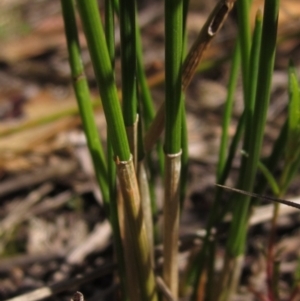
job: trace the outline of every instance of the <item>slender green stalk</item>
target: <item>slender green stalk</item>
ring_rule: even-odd
[[[122,90],[123,114],[130,150],[133,157],[134,164],[137,169],[137,124],[138,120],[137,115],[137,99],[136,76],[136,28],[135,22],[136,18],[135,14],[136,10],[135,5],[135,0],[119,0],[120,7],[120,11],[119,15],[120,19],[121,52],[122,74]]]
[[[140,87],[141,107],[140,114],[144,123],[145,130],[149,130],[148,129],[155,116],[155,110],[151,94],[147,80],[143,63],[142,48],[141,36],[138,25],[136,28],[136,40],[137,62],[137,76]],[[164,159],[161,142],[158,139],[156,149],[158,157],[161,173],[163,176],[164,163]],[[150,157],[148,155],[148,164],[152,164]],[[151,147],[148,147],[146,152],[149,152]],[[141,160],[141,157],[138,159]]]
[[[132,126],[136,121],[137,104],[136,89],[136,35],[135,22],[136,18],[135,13],[136,10],[135,5],[135,0],[119,0],[120,6],[120,25],[121,47],[122,78],[122,95],[123,109],[124,121],[126,126]]]
[[[126,282],[126,270],[124,254],[120,229],[120,228],[117,199],[116,170],[116,166],[114,160],[114,155],[111,142],[111,138],[109,133],[107,130],[107,149],[108,175],[109,191],[110,199],[111,221],[113,226],[114,240],[114,244],[117,260],[121,285],[123,296],[123,300],[128,300],[128,294]],[[114,19],[114,11],[113,2],[110,0],[105,0],[105,33],[107,45],[111,63],[112,66],[114,66],[115,55],[114,30],[115,32]]]
[[[286,163],[291,164],[297,157],[297,151],[300,145],[299,139],[300,131],[300,97],[299,86],[296,73],[293,66],[290,63],[289,72],[289,96],[288,119],[288,136],[286,149],[285,154],[285,159]]]
[[[115,54],[115,37],[114,30],[115,32],[114,17],[114,7],[113,2],[109,0],[105,0],[105,34],[107,46],[108,51],[112,68],[114,68]]]
[[[284,195],[286,191],[288,187],[288,186],[294,177],[297,173],[299,169],[300,163],[300,159],[299,148],[298,151],[298,156],[292,165],[290,166],[289,171],[286,176],[286,180],[285,183],[281,189],[283,192]]]
[[[216,294],[215,281],[215,270],[216,250],[216,243],[217,245],[216,239],[209,243],[208,258],[206,265],[207,265],[207,280],[205,292],[205,296],[207,301],[213,301]]]
[[[126,220],[125,226],[128,226],[129,231],[125,231],[127,236],[124,242],[126,256],[133,256],[136,262],[133,270],[127,270],[135,274],[134,278],[139,282],[138,289],[131,297],[132,300],[157,300],[155,280],[153,270],[152,270],[147,238],[143,219],[141,215],[141,205],[139,191],[133,163],[127,139],[122,113],[118,99],[116,85],[114,79],[114,75],[107,47],[100,17],[99,9],[95,0],[78,0],[77,3],[95,73],[99,89],[103,104],[103,107],[114,152],[116,158],[117,172],[124,201],[123,209],[124,213],[122,217]],[[130,288],[129,293],[134,291]]]
[[[67,41],[69,55],[69,59],[72,73],[73,83],[77,101],[85,132],[89,149],[95,169],[96,178],[102,192],[104,202],[106,205],[107,214],[109,215],[109,194],[107,178],[107,167],[105,162],[103,150],[99,138],[99,133],[98,133],[95,121],[91,116],[93,116],[93,108],[87,83],[81,58],[81,53],[80,48],[73,4],[72,0],[62,0],[61,3]]]
[[[245,115],[246,117],[245,110],[239,120],[236,131],[231,143],[225,165],[219,181],[221,183],[225,183],[230,171],[234,157],[236,153],[237,148],[240,141],[245,128]]]
[[[254,111],[252,110],[251,97],[246,100],[246,123],[247,127],[245,132],[244,149],[249,156],[248,158],[242,158],[241,172],[238,185],[241,190],[252,191],[257,169],[264,131],[267,110],[269,102],[272,73],[273,72],[276,43],[279,1],[265,0],[264,15],[261,44],[259,56],[259,72],[257,78],[249,78],[249,87],[256,85],[250,81],[257,81],[257,89],[255,99],[255,104]],[[222,300],[230,299],[235,290],[241,266],[241,260],[244,248],[247,230],[248,211],[250,198],[242,195],[238,195],[234,203],[233,218],[229,233],[229,238],[227,242],[225,264],[222,282],[222,293],[218,299]],[[253,47],[258,47],[260,43],[253,42]],[[228,273],[234,275],[228,278]],[[252,53],[257,52],[252,48]],[[255,20],[259,23],[259,17]]]
[[[264,132],[264,128],[269,100],[272,74],[273,70],[276,44],[276,39],[279,1],[266,0],[265,4],[261,48],[260,54],[258,78],[250,80],[257,80],[257,90],[255,104],[254,114],[256,122],[251,122],[252,128],[247,130],[245,140],[249,139],[252,143],[250,144],[248,152],[249,156],[245,162],[245,166],[241,166],[241,180],[239,184],[242,190],[251,191],[253,187],[258,161]],[[249,198],[243,199],[241,200],[238,198],[235,203],[234,214],[228,242],[227,246],[227,250],[230,255],[237,256],[243,253],[245,236],[245,229],[247,218],[247,211],[249,203]]]
[[[245,141],[252,141],[249,144],[249,150],[245,149],[249,156],[246,161],[243,157],[240,180],[238,186],[242,190],[251,191],[253,188],[264,132],[267,110],[269,102],[272,73],[273,72],[276,43],[277,26],[278,18],[279,1],[265,0],[263,27],[261,47],[259,59],[259,72],[257,78],[250,78],[249,81],[257,80],[257,89],[255,103],[254,113],[252,117],[247,114],[247,118],[256,118],[246,124],[252,124],[251,128],[247,128],[245,135]],[[237,258],[243,254],[247,230],[247,225],[249,202],[249,197],[239,195],[235,200],[234,205],[233,220],[230,228],[229,237],[226,248],[227,256],[227,266],[231,266],[235,264]],[[235,288],[236,283],[229,283],[227,292],[231,293]],[[250,82],[249,86],[253,86]]]
[[[182,211],[184,200],[186,195],[186,191],[188,182],[188,142],[187,125],[185,105],[184,106],[185,100],[185,96],[183,92],[181,92],[182,101],[181,99],[182,106],[181,111],[181,130],[182,128],[181,137],[181,148],[182,152],[181,159],[181,163],[180,186],[180,195],[179,199],[180,203],[180,212]],[[183,32],[182,30],[183,36],[183,57],[186,53],[187,49],[187,44],[186,23],[187,17],[189,4],[189,0],[183,1]]]
[[[257,87],[257,78],[259,70],[259,53],[261,44],[262,24],[262,17],[260,11],[258,11],[256,17],[255,30],[254,28],[252,47],[251,47],[249,60],[250,62],[249,66],[251,66],[248,71],[250,80],[247,84],[248,91],[246,96],[245,94],[245,108],[243,114],[240,119],[236,135],[237,136],[241,135],[244,126],[248,129],[248,133],[252,130],[252,125],[254,113],[255,99]],[[224,184],[229,172],[231,164],[227,164],[233,159],[233,152],[226,163],[224,171],[221,178],[224,182],[220,184]],[[248,150],[250,146],[253,141],[249,139],[249,136],[244,139],[243,151]],[[248,156],[242,158],[242,167],[248,159]],[[218,199],[223,191],[222,190],[218,189],[217,193]],[[232,145],[237,146],[237,141],[232,140],[236,143]],[[222,215],[227,211],[223,210]]]
[[[165,35],[166,39],[165,50],[165,65],[166,73],[165,77],[166,99],[166,125],[165,144],[164,149],[167,154],[174,154],[179,152],[181,147],[181,91],[181,70],[183,42],[182,26],[183,18],[183,9],[182,5],[183,1],[181,0],[175,2],[171,0],[165,0]]]
[[[246,195],[253,197],[251,198],[256,198],[260,199],[267,200],[274,202],[274,208],[273,217],[271,223],[271,231],[269,237],[268,247],[267,252],[267,278],[268,300],[279,300],[278,289],[279,266],[279,262],[274,259],[274,249],[275,237],[276,223],[279,211],[279,205],[282,204],[294,207],[300,209],[299,204],[276,197],[277,198],[267,196],[259,195],[255,193],[251,193],[244,191],[224,186],[219,186],[226,189],[227,189]],[[292,293],[289,300],[293,300],[293,298],[299,289],[297,287]],[[284,191],[278,189],[278,196],[282,191],[284,194]],[[298,170],[299,165],[296,166]],[[300,157],[298,163],[300,163]]]
[[[247,77],[248,71],[248,60],[250,52],[251,38],[250,23],[248,14],[249,12],[249,0],[241,0],[237,2],[238,17],[239,25],[239,38],[238,42],[240,45],[240,51],[238,52],[236,45],[236,54],[234,55],[233,66],[236,70],[232,69],[231,76],[237,76],[238,64],[238,54],[242,59],[242,71],[243,79],[244,95],[245,103],[247,102],[246,99],[248,95],[247,89],[248,81]],[[219,155],[219,161],[217,171],[217,175],[218,183],[224,184],[228,176],[232,163],[234,157],[237,149],[238,144],[244,131],[245,124],[246,118],[246,114],[244,110],[242,117],[240,117],[236,132],[231,143],[226,162],[225,159],[225,149],[227,138],[226,139],[227,133],[226,135],[223,129],[221,143]],[[217,188],[216,195],[215,199],[217,200],[221,198],[222,193],[221,189]],[[223,126],[227,126],[226,125],[229,121],[226,116],[223,120]],[[225,113],[227,116],[227,107],[229,110],[230,105],[226,106]],[[229,91],[230,93],[231,86],[229,86]],[[234,82],[231,83],[234,85]],[[229,98],[227,101],[231,99]]]
[[[262,16],[260,11],[258,11],[256,17],[255,27],[253,35],[252,44],[249,59],[249,66],[252,67],[248,69],[249,75],[249,79],[252,79],[247,82],[247,96],[245,104],[246,126],[246,136],[244,140],[243,149],[246,153],[253,141],[249,139],[251,134],[251,130],[253,125],[256,121],[254,115],[255,100],[257,88],[257,80],[259,69],[259,55],[261,43],[262,27]],[[244,156],[243,159],[247,161],[248,157]]]
[[[286,144],[288,127],[288,123],[286,121],[285,123],[281,128],[281,129],[280,133],[273,146],[272,152],[271,153],[267,159],[266,159],[264,164],[268,170],[272,173],[278,165],[280,159],[284,151]],[[261,174],[258,178],[256,187],[255,188],[255,192],[258,194],[262,194],[267,184],[267,179],[262,175]]]
[[[184,40],[186,36],[186,23],[188,14],[189,4],[190,0],[186,0],[184,1],[183,2],[183,36]],[[186,46],[186,43],[185,44]]]
[[[244,99],[247,103],[248,90],[249,91],[247,86],[249,81],[249,62],[251,43],[251,32],[249,16],[249,11],[250,6],[249,4],[249,0],[237,0],[238,21],[239,39],[241,49],[242,67],[242,72],[244,92]]]
[[[137,63],[137,75],[139,87],[140,102],[140,106],[139,115],[141,119],[139,130],[140,135],[144,134],[143,133],[143,128],[148,129],[155,116],[155,111],[152,98],[147,80],[143,63],[142,49],[142,45],[140,32],[138,26],[136,26],[136,41]],[[151,201],[152,215],[157,215],[157,210],[155,202],[154,191],[155,174],[153,168],[150,167],[154,165],[151,155],[145,157],[149,167],[149,191],[151,195]],[[159,170],[163,171],[164,162],[164,158],[162,149],[162,145],[159,140],[156,146],[159,164],[162,168]],[[138,157],[138,161],[144,160],[145,155],[144,144],[143,138],[141,135],[139,138]],[[143,126],[141,125],[143,120]],[[153,232],[153,230],[149,232]]]
[[[152,98],[146,76],[144,66],[143,67],[142,47],[141,38],[139,28],[140,27],[136,26],[136,40],[137,62],[137,71],[138,81],[140,86],[140,90],[142,106],[142,114],[146,129],[148,129],[149,126],[153,119],[155,115],[155,111]]]
[[[130,160],[130,152],[124,125],[124,123],[118,98],[117,89],[114,80],[114,73],[111,64],[99,13],[99,9],[95,0],[77,0],[77,4],[81,18],[87,41],[100,93],[109,132],[111,136],[112,145],[116,156],[122,161]]]
[[[230,150],[225,165],[225,160],[228,137],[228,130],[232,109],[235,89],[237,83],[240,60],[240,51],[239,44],[237,41],[232,58],[232,63],[229,80],[227,97],[224,110],[221,142],[219,156],[219,161],[217,169],[217,181],[224,183],[228,175],[237,146],[238,142],[240,139],[244,123],[240,121],[236,134],[231,144]],[[193,282],[193,291],[191,300],[196,300],[198,284],[205,267],[207,253],[211,243],[210,239],[209,239],[212,227],[220,215],[219,210],[221,194],[222,190],[218,187],[215,194],[215,199],[206,229],[207,233],[203,242],[203,246],[196,259],[196,261],[188,275],[187,279],[189,284]]]
[[[152,217],[149,216],[150,212],[156,213],[156,206],[153,206],[154,202],[154,193],[150,193],[155,189],[152,187],[154,182],[150,178],[150,184],[145,173],[143,176],[139,172],[143,173],[144,168],[144,161],[145,154],[143,142],[141,135],[142,135],[142,121],[147,128],[153,119],[155,114],[153,103],[144,68],[143,64],[142,49],[141,39],[138,25],[135,27],[135,39],[136,45],[137,67],[137,73],[138,83],[140,86],[140,90],[142,109],[138,111],[140,120],[138,124],[138,133],[136,135],[130,131],[131,126],[127,128],[127,133],[129,137],[137,137],[137,154],[136,158],[138,162],[136,165],[138,169],[138,177],[140,189],[141,200],[143,205],[143,210],[145,215],[146,227],[151,227],[151,229],[147,229],[148,239],[150,243],[150,250],[152,250],[151,245],[153,245],[153,238],[151,238],[153,232]],[[117,1],[114,2],[116,12],[119,16],[119,6]],[[129,138],[129,142],[135,153],[136,149],[132,146],[136,143],[130,143],[130,139],[136,141],[134,138],[132,139]],[[147,205],[149,202],[149,197],[151,201],[151,207],[147,209]],[[159,155],[160,164],[162,164],[163,156]],[[147,158],[151,165],[151,158],[147,157]],[[132,105],[131,110],[136,109]],[[150,177],[153,177],[150,170]],[[147,196],[149,192],[151,196]],[[130,113],[128,118],[130,120]]]
[[[178,293],[178,241],[179,219],[179,198],[180,180],[181,158],[181,120],[182,108],[181,85],[181,72],[183,41],[183,1],[165,0],[165,35],[166,39],[165,50],[165,82],[166,96],[165,115],[165,141],[164,149],[165,153],[165,170],[164,185],[165,189],[164,204],[164,240],[163,238],[164,254],[163,277],[165,282],[175,299],[177,299]]]
[[[289,70],[289,105],[288,109],[287,132],[287,140],[285,148],[284,161],[285,161],[284,168],[280,181],[280,186],[282,194],[284,194],[297,169],[296,168],[300,155],[300,138],[299,140],[300,132],[300,88],[297,77],[296,72],[294,67],[290,63]]]
[[[294,68],[290,64],[289,71],[289,104],[287,128],[287,141],[285,149],[284,166],[282,174],[280,178],[278,191],[275,195],[280,197],[285,194],[286,190],[299,167],[300,159],[300,145],[299,141],[300,129],[300,100],[299,85]],[[278,282],[276,270],[276,265],[274,266],[274,248],[276,233],[276,227],[280,205],[277,202],[274,206],[273,216],[271,224],[271,231],[269,236],[267,268],[268,292],[270,297],[278,299],[278,293],[276,289]]]
[[[227,95],[223,117],[222,126],[222,133],[220,146],[219,151],[219,157],[217,169],[217,180],[218,184],[221,179],[224,172],[224,166],[225,168],[227,154],[226,151],[228,147],[228,130],[231,118],[234,98],[234,93],[236,89],[239,68],[240,62],[240,52],[239,43],[237,43],[234,52],[232,60],[232,64],[228,86],[228,90]]]
[[[259,170],[260,170],[266,179],[268,183],[271,188],[274,195],[279,195],[280,191],[277,183],[275,179],[269,169],[261,162],[259,162],[258,165]]]

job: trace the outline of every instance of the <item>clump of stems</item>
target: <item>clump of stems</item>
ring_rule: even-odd
[[[160,299],[156,286],[154,246],[155,236],[154,218],[156,205],[153,183],[154,174],[151,169],[155,151],[160,164],[164,185],[163,228],[163,269],[159,287],[167,287],[162,298],[178,300],[179,288],[178,257],[179,219],[187,181],[187,164],[188,158],[186,125],[183,93],[190,83],[204,52],[227,18],[236,0],[220,0],[211,13],[186,57],[184,57],[185,24],[188,8],[188,1],[165,0],[165,97],[156,115],[143,64],[141,36],[137,20],[135,0],[105,1],[105,21],[103,26],[100,10],[96,0],[75,0],[85,35],[98,86],[107,125],[107,152],[103,151],[93,116],[93,108],[81,58],[73,0],[61,0],[74,88],[88,145],[95,169],[95,175],[102,193],[105,209],[113,229],[123,299],[135,301],[155,301]],[[216,187],[215,200],[210,213],[201,249],[190,266],[180,287],[186,288],[192,284],[191,301],[206,293],[206,300],[229,300],[236,291],[243,262],[251,197],[256,196],[252,191],[261,193],[268,183],[277,197],[283,197],[300,164],[299,124],[300,108],[299,84],[294,67],[290,63],[289,72],[289,115],[269,157],[263,163],[260,157],[264,134],[275,56],[279,0],[265,0],[264,14],[257,12],[253,33],[250,26],[250,4],[248,0],[238,0],[237,4],[238,34],[234,50],[222,125],[222,133],[216,177],[217,184],[224,185],[230,173],[232,162],[241,141],[244,146],[237,189],[251,193],[235,195],[230,206],[222,206],[222,186]],[[225,255],[223,272],[220,278],[214,276],[214,260],[217,241],[212,235],[212,230],[218,228],[229,208],[233,208]],[[234,97],[240,69],[243,83],[244,111],[239,119],[237,129],[229,147],[228,129],[231,119]],[[268,250],[268,292],[270,300],[277,300],[278,296],[275,289],[277,276],[273,262],[274,235],[278,210],[278,204],[275,208]],[[122,106],[119,99],[114,72],[115,50],[114,23],[118,18],[120,26],[121,54]],[[285,165],[281,178],[277,181],[272,173],[282,157]],[[261,172],[260,181],[255,185],[258,170]],[[213,289],[216,282],[220,283],[217,289]],[[165,128],[164,138],[160,137]],[[205,275],[210,275],[204,282]]]

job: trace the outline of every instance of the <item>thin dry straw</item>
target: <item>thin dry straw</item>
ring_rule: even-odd
[[[229,190],[242,194],[248,196],[260,199],[274,202],[282,204],[299,209],[300,209],[300,204],[290,201],[282,199],[264,195],[257,194],[255,193],[249,192],[242,190],[230,187],[218,184],[215,184],[216,186]]]

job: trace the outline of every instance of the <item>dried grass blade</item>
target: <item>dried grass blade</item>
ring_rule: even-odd
[[[282,204],[299,209],[300,209],[300,204],[290,201],[282,199],[264,195],[260,195],[255,193],[253,193],[238,189],[226,186],[217,184],[215,184],[216,186],[229,190],[245,195],[256,198]]]
[[[214,9],[209,16],[187,56],[184,62],[183,66],[182,85],[182,89],[185,90],[190,82],[201,59],[204,51],[208,46],[213,38],[221,28],[227,18],[229,13],[233,7],[235,0],[223,0],[218,2]]]

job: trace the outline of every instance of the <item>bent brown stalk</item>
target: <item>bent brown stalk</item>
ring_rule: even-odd
[[[183,66],[182,87],[183,91],[186,89],[190,82],[203,55],[204,51],[209,45],[213,38],[221,28],[227,18],[229,13],[233,7],[236,0],[223,0],[218,2],[214,9],[211,13],[199,34],[198,37],[194,43],[185,60]]]

